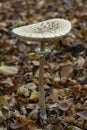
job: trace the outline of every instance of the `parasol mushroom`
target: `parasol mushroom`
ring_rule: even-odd
[[[65,36],[71,29],[71,23],[67,20],[66,20],[59,18],[55,18],[57,19],[52,19],[37,23],[25,26],[20,27],[13,29],[13,33],[16,34],[16,35],[24,40],[33,41],[37,41],[41,43],[40,50],[39,49],[40,58],[40,62],[39,79],[39,102],[41,115],[43,119],[47,119],[46,111],[45,98],[43,83],[44,66],[45,54],[49,53],[51,51],[45,50],[45,42],[49,41],[54,40],[54,41],[60,38],[61,37]]]

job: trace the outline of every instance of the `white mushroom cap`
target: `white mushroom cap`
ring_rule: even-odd
[[[55,18],[57,19],[52,19],[37,23],[30,25],[20,27],[13,29],[13,33],[20,37],[21,38],[25,40],[38,41],[42,41],[51,40],[58,39],[58,38],[63,36],[67,34],[71,29],[71,23],[67,20],[66,20],[59,18]]]

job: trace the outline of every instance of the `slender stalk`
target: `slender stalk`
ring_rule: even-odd
[[[44,64],[45,58],[44,54],[42,55],[40,55],[40,62],[39,75],[39,102],[41,115],[43,119],[45,119],[47,118],[46,115],[47,117],[46,113],[46,109],[45,100],[45,96],[43,84],[44,68]],[[43,42],[42,41],[40,51],[45,51],[45,43]]]

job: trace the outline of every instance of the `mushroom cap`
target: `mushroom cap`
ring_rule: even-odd
[[[41,22],[40,22],[33,24],[20,27],[13,29],[13,33],[20,37],[21,38],[25,40],[36,41],[44,41],[57,39],[61,37],[66,35],[71,29],[71,23],[67,20],[59,18],[55,18],[57,19],[52,19]]]

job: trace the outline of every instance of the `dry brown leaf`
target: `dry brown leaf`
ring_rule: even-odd
[[[54,102],[58,101],[58,90],[56,89],[52,89],[49,96],[51,100],[52,99]]]
[[[33,62],[32,60],[33,65],[38,66],[39,66],[39,61],[34,60]]]
[[[31,93],[30,100],[35,102],[39,101],[39,92],[34,91]]]
[[[24,85],[22,86],[17,90],[17,94],[18,96],[23,95],[29,96],[28,88]]]
[[[16,129],[15,130],[19,128],[21,128],[21,123],[16,122],[14,123],[10,123],[9,127],[12,129]]]
[[[12,66],[2,65],[0,67],[0,74],[7,75],[13,75],[18,73],[18,68],[16,66]]]
[[[30,112],[28,116],[28,118],[32,119],[33,120],[37,120],[38,118],[38,110],[34,110]]]
[[[33,110],[31,109],[36,108],[37,110],[37,104],[31,104],[33,103],[29,104],[31,103],[27,104],[26,105],[26,109]]]
[[[85,120],[87,120],[87,111],[83,111],[76,114],[78,115]]]
[[[60,75],[62,79],[64,79],[68,77],[69,77],[73,70],[73,68],[71,64],[69,64],[62,66],[60,69]]]
[[[37,88],[36,84],[37,81],[36,80],[34,81],[35,83],[31,82],[25,85],[25,87],[29,88],[28,89],[33,91],[34,90]],[[35,81],[36,81],[36,82],[35,82]]]
[[[56,84],[59,80],[60,82],[60,77],[59,72],[57,72],[54,77],[54,81]]]
[[[25,98],[18,96],[20,97],[16,98],[17,102],[20,103],[25,104],[27,102]]]
[[[36,125],[34,121],[30,119],[29,120],[23,121],[21,126],[24,127],[28,126],[28,125],[33,127],[34,126]]]
[[[14,107],[17,103],[14,97],[11,97],[9,102],[9,106],[12,107]]]
[[[38,128],[37,127],[37,126],[32,126],[28,129],[31,130],[43,130]]]
[[[76,61],[77,67],[82,68],[85,63],[85,59],[81,56],[80,56],[77,61],[77,63]]]
[[[7,86],[12,86],[10,87],[14,86],[13,82],[11,78],[8,78],[0,82],[1,87],[2,86],[6,85]]]
[[[28,103],[31,93],[31,96],[33,91],[38,89],[38,77],[37,68],[32,69],[35,65],[37,67],[39,64],[38,59],[39,61],[39,56],[35,56],[34,50],[40,45],[31,41],[27,43],[30,45],[24,45],[24,41],[18,40],[15,36],[11,34],[11,29],[15,27],[15,26],[27,24],[36,23],[36,21],[42,21],[46,19],[54,18],[59,17],[63,17],[70,20],[72,25],[72,29],[68,36],[64,37],[64,39],[59,42],[60,47],[56,45],[57,48],[54,47],[53,42],[46,43],[46,46],[50,45],[52,50],[57,51],[58,47],[59,47],[61,51],[65,49],[74,45],[78,45],[80,44],[84,46],[87,40],[87,9],[86,11],[87,5],[87,0],[64,0],[60,1],[56,0],[48,1],[45,0],[34,2],[34,0],[24,0],[26,1],[20,0],[1,0],[0,3],[0,41],[0,53],[1,57],[0,60],[5,62],[7,64],[14,63],[20,66],[19,74],[11,76],[3,76],[6,75],[13,75],[12,71],[8,73],[9,68],[3,73],[5,74],[0,73],[0,95],[6,94],[10,95],[11,100],[4,101],[3,97],[0,98],[0,102],[2,110],[4,111],[3,107],[8,107],[9,114],[10,112],[17,111],[23,115],[15,115],[16,119],[11,113],[11,118],[7,117],[7,119],[2,123],[0,123],[0,129],[18,129],[23,130],[21,129],[32,130],[43,130],[37,128],[36,124],[31,125],[33,121],[28,121],[22,128],[18,122],[22,122],[26,120],[27,116],[31,111],[39,109],[39,105],[36,103]],[[48,122],[45,130],[60,130],[64,129],[63,126],[65,126],[69,123],[73,123],[72,115],[79,111],[83,111],[82,106],[83,106],[85,111],[87,108],[87,90],[82,89],[86,83],[87,78],[86,77],[87,64],[84,65],[84,60],[86,61],[87,52],[87,48],[85,47],[84,51],[78,54],[73,50],[67,54],[59,56],[49,55],[46,57],[47,61],[45,67],[44,65],[45,70],[46,82],[45,87],[47,85],[49,86],[44,88],[48,90],[46,93],[47,97],[47,105],[50,105],[47,110],[49,118],[49,112],[53,111],[53,116],[56,116],[57,113],[55,113],[58,108],[58,102],[55,101],[72,98],[72,106],[68,112],[67,110],[67,116],[71,116],[61,125],[61,121],[52,121],[52,123]],[[20,90],[19,95],[17,92],[18,88],[23,85],[28,88],[29,95],[27,97],[27,91],[23,90],[24,89]],[[71,60],[72,67],[66,65],[65,62],[67,60]],[[51,91],[51,87],[55,87],[60,92]],[[71,129],[80,130],[79,128],[74,126],[65,129]],[[77,70],[72,74],[73,64],[74,64]],[[21,109],[20,105],[25,107],[26,115]],[[79,126],[83,119],[75,120]],[[7,120],[9,126],[13,121],[12,128],[7,126]],[[68,78],[67,80],[62,81],[61,78]],[[35,111],[34,119],[37,115],[37,112]],[[49,98],[51,98],[54,103],[50,102]],[[61,69],[59,70],[61,63],[63,63]],[[27,72],[30,74],[24,77]],[[72,57],[74,52],[76,57]],[[10,77],[12,81],[6,79]],[[71,76],[71,80],[67,77]],[[75,108],[79,106],[79,110]],[[6,114],[8,109],[5,109]],[[50,120],[55,119],[51,117]],[[82,66],[81,70],[78,69]],[[14,58],[15,55],[18,58]],[[58,69],[60,73],[57,72]],[[33,82],[35,84],[32,84],[32,80]],[[83,83],[79,86],[77,85]],[[62,89],[65,87],[67,89]],[[37,120],[36,118],[36,122],[38,123]],[[78,72],[82,72],[82,74]],[[77,87],[73,87],[76,85]],[[50,75],[46,74],[49,73]],[[23,76],[20,75],[23,74]],[[57,118],[60,119],[60,117]],[[35,77],[36,74],[36,79]]]
[[[21,127],[25,127],[29,126],[29,130],[41,130],[43,129],[38,129],[35,122],[32,120],[31,119],[23,121]]]
[[[71,105],[69,102],[65,101],[61,101],[58,105],[58,108],[63,111],[68,111],[70,109]]]
[[[72,117],[65,117],[64,120],[66,123],[73,123],[75,119]]]

